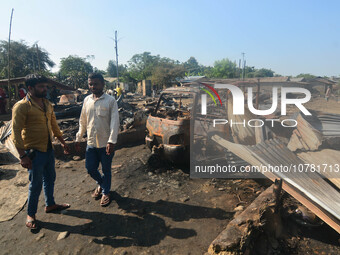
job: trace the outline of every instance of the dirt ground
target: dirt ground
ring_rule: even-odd
[[[72,208],[59,214],[45,214],[43,195],[41,195],[37,215],[41,228],[39,232],[33,234],[24,226],[26,211],[26,207],[11,221],[0,223],[0,254],[162,254],[204,254],[213,240],[226,226],[234,214],[234,209],[239,203],[246,207],[256,196],[256,192],[264,188],[253,180],[230,180],[190,179],[187,171],[169,166],[151,172],[146,163],[150,152],[144,145],[137,145],[132,147],[117,150],[113,162],[112,194],[113,200],[111,204],[105,208],[100,207],[99,202],[89,196],[95,187],[94,181],[87,175],[84,165],[84,160],[66,162],[56,161],[57,179],[55,189],[56,201],[71,203]],[[58,234],[67,230],[69,235],[66,239],[57,241]]]

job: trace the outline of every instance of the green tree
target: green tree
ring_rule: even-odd
[[[190,57],[187,61],[183,63],[184,68],[186,69],[187,76],[191,76],[202,75],[203,73],[204,67],[199,64],[195,57]]]
[[[117,68],[116,63],[112,60],[110,60],[108,64],[107,71],[107,75],[111,77],[117,77]],[[119,65],[118,67],[119,77],[123,79],[126,75],[127,71],[127,66],[125,65]]]
[[[166,58],[162,58],[159,63],[153,70],[151,78],[152,83],[155,84],[162,86],[163,88],[172,86],[175,81],[176,83],[176,78],[183,78],[186,70],[185,69],[183,65],[179,64],[176,62]]]
[[[308,73],[302,73],[296,76],[298,78],[312,79],[316,78],[316,76]]]
[[[51,74],[48,70],[56,65],[49,57],[49,53],[44,49],[39,47],[34,43],[31,47],[23,41],[11,41],[11,54],[10,58],[11,78],[18,77],[22,77],[28,74],[33,73],[38,73],[43,74],[48,76]],[[3,40],[0,43],[0,78],[8,78],[8,42]]]
[[[62,58],[61,61],[60,74],[62,82],[72,87],[77,88],[87,88],[87,84],[88,74],[92,72],[93,72],[93,68],[91,64],[89,62],[88,63],[86,58],[82,58],[78,56],[74,55],[71,55],[66,58]]]
[[[256,70],[254,74],[254,77],[273,77],[274,75],[274,71],[273,71],[270,69],[261,68],[261,69]]]
[[[95,67],[93,68],[93,72],[98,73],[99,73],[104,76],[107,74],[106,71],[98,69],[99,68]]]
[[[233,78],[238,77],[237,74],[237,68],[236,63],[235,63],[231,61],[227,58],[220,60],[214,62],[214,66],[207,74],[208,77],[211,78]]]
[[[130,74],[131,77],[135,80],[141,80],[150,78],[152,74],[153,69],[156,67],[160,60],[160,56],[159,55],[155,56],[151,55],[151,53],[149,52],[145,52],[141,54],[135,54],[129,61],[129,66],[128,70]]]

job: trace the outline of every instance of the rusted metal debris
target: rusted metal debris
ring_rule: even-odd
[[[187,88],[171,88],[162,92],[159,99],[156,107],[153,113],[148,117],[146,125],[148,133],[145,139],[147,145],[151,150],[153,154],[159,155],[175,163],[182,163],[189,162],[190,130],[190,121],[193,111],[190,111],[182,102],[182,97],[191,96],[194,101],[197,94],[197,89]],[[180,98],[173,98],[178,94]]]

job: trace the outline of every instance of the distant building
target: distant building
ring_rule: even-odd
[[[126,83],[120,81],[117,85],[118,81],[117,77],[104,77],[105,82],[106,80],[106,85],[107,89],[115,89],[119,84],[119,86],[123,91],[128,92],[133,90],[134,86],[134,84],[132,82]]]

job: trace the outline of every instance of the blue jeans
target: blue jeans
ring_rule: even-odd
[[[43,185],[45,200],[45,205],[50,206],[55,204],[54,197],[54,184],[56,177],[55,166],[54,149],[48,149],[47,152],[42,152],[35,150],[35,156],[32,162],[32,169],[29,169],[29,181],[30,179],[28,198],[28,207],[27,211],[28,215],[32,217],[35,216],[42,187]]]
[[[111,168],[112,160],[114,155],[114,151],[111,155],[106,155],[106,148],[98,148],[87,146],[86,151],[85,157],[86,159],[86,168],[88,173],[97,183],[103,190],[103,194],[105,195],[109,194],[111,187]],[[101,162],[103,175],[98,171],[99,163]]]

